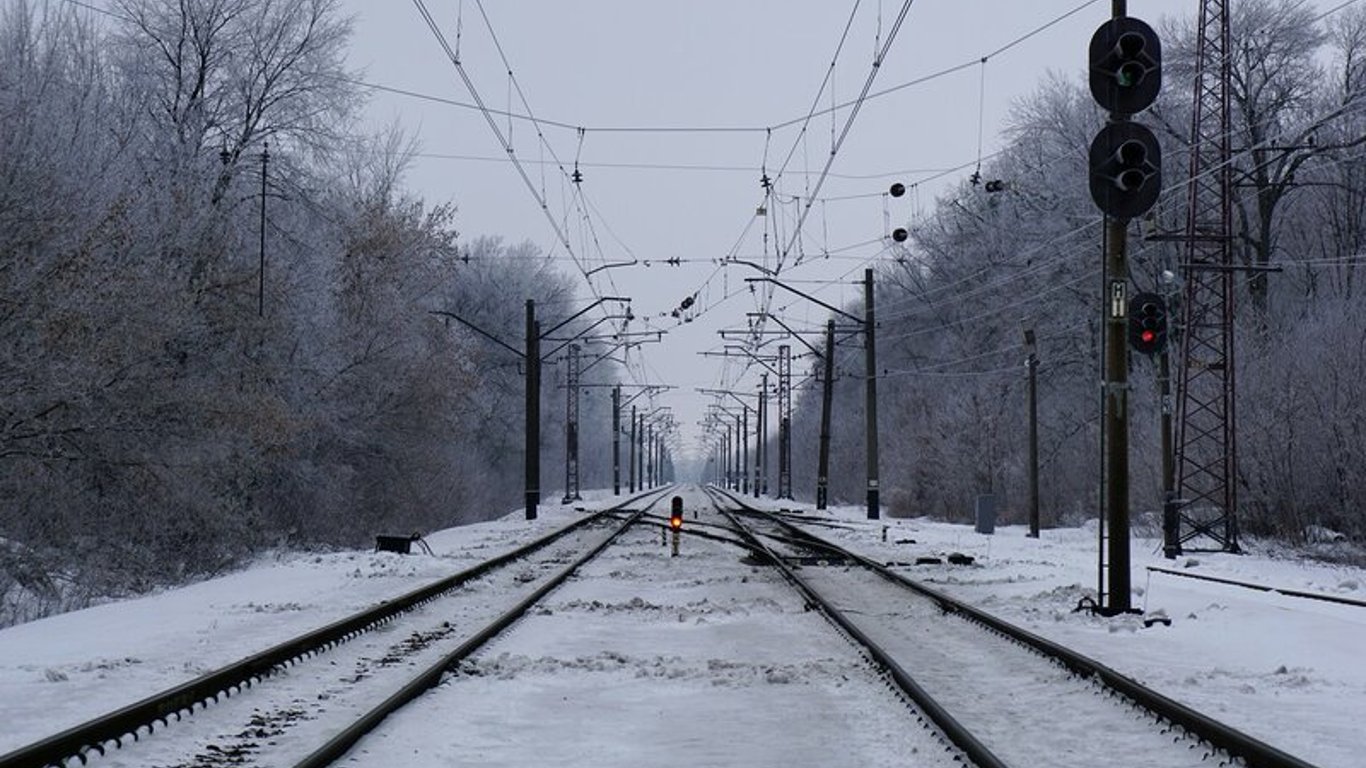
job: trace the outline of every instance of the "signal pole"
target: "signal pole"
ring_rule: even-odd
[[[1161,151],[1154,134],[1129,118],[1152,104],[1160,88],[1160,43],[1152,29],[1142,21],[1127,16],[1127,0],[1112,0],[1112,19],[1096,29],[1088,48],[1090,90],[1097,103],[1109,113],[1109,120],[1093,140],[1089,152],[1089,188],[1094,201],[1104,214],[1104,339],[1102,395],[1103,405],[1103,497],[1108,536],[1100,551],[1105,562],[1099,578],[1106,605],[1097,609],[1109,616],[1131,611],[1129,490],[1127,398],[1128,347],[1125,340],[1129,314],[1127,248],[1128,221],[1152,208],[1160,191]]]
[[[1126,344],[1127,312],[1126,286],[1127,280],[1126,238],[1128,221],[1106,216],[1106,269],[1109,299],[1105,324],[1105,412],[1104,416],[1106,500],[1109,533],[1108,540],[1107,609],[1118,613],[1130,610],[1130,559],[1129,536],[1130,528],[1127,399],[1128,348]]]
[[[1175,466],[1172,427],[1173,407],[1170,376],[1170,343],[1160,352],[1159,387],[1161,416],[1160,424],[1162,475],[1163,523],[1163,542],[1164,556],[1174,560],[1181,551],[1178,505],[1175,488]]]

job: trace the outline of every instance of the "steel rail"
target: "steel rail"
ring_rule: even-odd
[[[901,667],[881,646],[861,630],[834,605],[813,588],[732,514],[717,503],[718,509],[735,527],[735,531],[774,565],[787,580],[821,610],[822,614],[857,642],[888,674],[896,684],[934,725],[979,768],[1008,768],[1006,764],[960,723]],[[753,509],[740,505],[748,511]],[[727,500],[734,501],[726,494]]]
[[[772,514],[748,505],[720,490],[729,499],[748,513],[762,515],[823,549],[841,554],[876,572],[884,578],[908,588],[932,600],[946,613],[955,613],[1019,642],[1056,661],[1078,676],[1097,680],[1160,718],[1183,728],[1192,735],[1244,762],[1251,768],[1316,768],[1314,765],[1201,713],[1148,687],[1102,663],[1055,642],[1042,637],[896,572],[861,554],[847,550]]]
[[[152,733],[157,724],[167,725],[171,717],[180,720],[187,714],[263,680],[287,666],[351,640],[437,598],[463,584],[524,557],[581,528],[607,518],[645,498],[667,492],[668,488],[651,490],[566,525],[509,552],[289,640],[128,705],[0,756],[0,768],[35,768],[39,766],[63,766],[74,757],[84,764],[92,752],[104,755],[110,746],[121,747],[125,739],[137,740]]]
[[[1155,566],[1147,566],[1147,571],[1217,583],[1270,593],[1275,593],[1298,598],[1309,599],[1366,608],[1366,601],[1319,592],[1282,588],[1209,575],[1186,572]]]
[[[644,514],[642,510],[634,513],[615,531],[488,625],[429,667],[392,695],[357,719],[349,726],[302,760],[295,764],[294,768],[324,768],[333,764],[342,757],[357,743],[374,730],[388,717],[440,683],[446,672],[498,635],[524,615],[526,611],[559,586],[581,567],[601,553]]]

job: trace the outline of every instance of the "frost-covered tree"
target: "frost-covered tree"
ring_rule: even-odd
[[[349,26],[333,0],[119,0],[111,16],[95,16],[65,3],[6,0],[0,7],[0,623],[21,620],[99,597],[217,572],[268,546],[360,545],[376,532],[427,530],[504,513],[520,501],[522,393],[518,363],[432,312],[455,311],[512,340],[523,332],[522,301],[536,299],[551,322],[574,311],[572,284],[531,246],[457,237],[451,204],[431,204],[405,192],[401,178],[414,146],[397,130],[365,137],[348,121],[359,98],[341,66]],[[542,407],[553,416],[558,393],[550,390]]]

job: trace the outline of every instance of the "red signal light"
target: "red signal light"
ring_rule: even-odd
[[[1141,338],[1144,343],[1150,344],[1156,340],[1157,334],[1152,330],[1144,330],[1141,334]]]

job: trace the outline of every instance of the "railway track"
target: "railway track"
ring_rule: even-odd
[[[312,768],[334,765],[525,763],[555,755],[565,744],[537,741],[567,723],[588,748],[570,761],[605,765],[672,764],[651,747],[660,743],[684,743],[687,764],[732,762],[754,727],[782,729],[772,748],[780,762],[944,766],[1205,766],[1312,767],[1142,687],[1101,665],[977,611],[715,489],[706,491],[717,513],[689,521],[687,558],[668,557],[666,512],[648,513],[671,490],[666,488],[576,522],[515,551],[3,757],[0,767],[56,765],[105,754],[99,765],[210,767],[241,764]],[[679,735],[666,718],[657,732],[622,734],[625,719],[611,716],[622,700],[645,705],[662,685],[697,733]],[[176,740],[147,739],[155,725],[224,698],[179,726]],[[812,734],[829,733],[831,720],[839,722],[837,744]],[[657,646],[666,652],[648,656],[621,650]],[[498,760],[497,744],[514,744],[520,750]],[[226,695],[270,677],[246,696]],[[825,631],[812,606],[839,631]],[[493,715],[485,709],[497,701],[512,701]],[[784,580],[798,588],[798,597],[779,587]],[[111,751],[131,737],[140,743]]]
[[[852,653],[847,641],[761,561],[763,553],[727,529],[717,509],[689,503],[681,555],[671,556],[671,538],[664,517],[645,516],[598,557],[581,565],[573,578],[526,611],[522,619],[468,658],[418,705],[396,715],[345,754],[341,763],[357,767],[404,765],[591,765],[597,767],[749,764],[949,767],[962,765],[960,751],[932,726],[916,723],[916,713],[864,655]],[[297,764],[315,768],[329,763],[322,759]],[[683,493],[688,502],[703,498],[701,493]]]
[[[532,591],[563,580],[573,568],[555,570],[585,546],[597,551],[628,525],[620,520],[623,512],[656,503],[669,488],[653,490],[563,527],[504,554],[263,650],[190,680],[0,756],[0,768],[33,768],[86,762],[132,743],[150,747],[152,733],[175,722],[186,728],[204,719],[205,709],[228,709],[227,719],[240,721],[240,731],[225,740],[220,736],[207,740],[203,750],[191,759],[195,765],[234,764],[260,751],[265,743],[314,719],[309,710],[314,701],[330,702],[343,691],[373,696],[391,685],[391,672],[428,660],[470,623],[483,623],[499,610],[478,599],[481,583],[510,583]],[[255,687],[263,694],[246,703],[233,694]],[[167,754],[152,759],[179,759]]]
[[[979,766],[1151,766],[1244,765],[1271,768],[1311,768],[1309,764],[1194,711],[1084,656],[1020,629],[837,546],[784,519],[746,506],[741,500],[712,488],[716,500],[736,511],[726,514],[741,535],[769,552],[773,563],[833,621],[866,647],[930,719]]]

